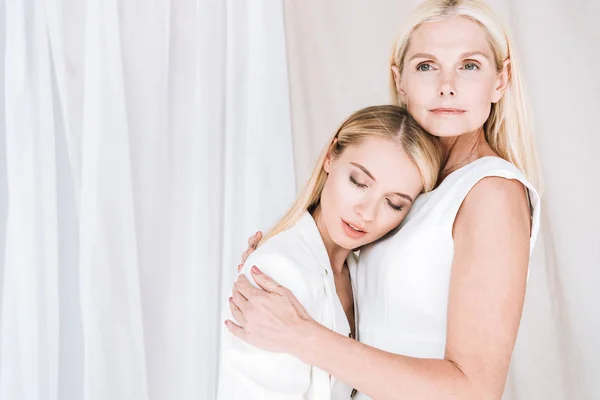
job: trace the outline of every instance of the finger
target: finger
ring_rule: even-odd
[[[262,233],[261,231],[257,231],[250,239],[249,237],[248,243],[249,247],[255,250],[259,243],[262,238]]]
[[[244,256],[243,260],[244,264],[246,262],[248,257],[253,253],[255,249],[253,248],[249,248],[244,252]]]
[[[225,320],[225,325],[229,331],[231,333],[235,336],[243,340],[245,340],[245,334],[243,328],[239,326],[232,321],[230,320]]]
[[[230,308],[231,313],[235,320],[240,326],[244,327],[246,324],[246,317],[245,319],[243,312],[240,310],[230,296],[229,302]]]
[[[238,290],[234,290],[233,289],[231,298],[235,305],[242,310],[246,310],[248,301],[246,297],[241,294]]]
[[[272,293],[282,294],[282,289],[285,289],[269,276],[264,273],[257,267],[253,266],[251,270],[252,275],[255,281],[261,288],[267,292]]]
[[[240,272],[243,267],[244,264],[242,263],[243,264],[239,264],[237,267],[237,272]]]
[[[253,247],[256,241],[257,236],[258,232],[253,235],[249,237],[247,242],[249,247]]]
[[[255,298],[259,296],[264,296],[266,293],[262,290],[252,285],[246,276],[242,274],[243,275],[239,275],[233,287],[238,291],[247,299],[251,301],[254,297]]]
[[[242,256],[242,264],[244,264],[247,260],[248,257],[253,253],[255,249],[251,247],[249,247],[249,248],[245,250]]]
[[[248,253],[248,249],[246,250],[242,253],[241,264],[244,264],[249,254]]]
[[[260,231],[259,230],[256,234],[256,242],[257,246],[258,244],[262,239],[263,237],[263,233]]]

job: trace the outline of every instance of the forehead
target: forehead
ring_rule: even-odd
[[[487,33],[483,27],[478,23],[468,18],[462,17],[455,17],[450,19],[422,24],[414,31],[411,37],[411,43],[406,56],[418,52],[425,52],[433,54],[440,54],[459,53],[475,51],[479,51],[487,55],[492,59],[492,52]]]
[[[398,176],[394,171],[401,171],[414,170],[418,171],[416,167],[410,158],[399,144],[383,138],[368,138],[358,144],[350,146],[341,154],[340,160],[350,163],[352,162],[360,164],[367,168],[378,180],[381,178],[386,179],[397,180]]]

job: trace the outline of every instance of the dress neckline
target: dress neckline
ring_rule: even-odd
[[[459,168],[454,171],[453,171],[444,178],[435,189],[429,192],[423,194],[428,194],[436,191],[447,181],[448,181],[450,177],[458,173],[458,172],[470,167],[482,160],[487,159],[493,158],[501,160],[507,162],[506,160],[498,156],[483,156]]]

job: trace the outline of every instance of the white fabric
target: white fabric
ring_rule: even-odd
[[[246,238],[257,229],[267,229],[291,202],[294,186],[302,187],[322,146],[343,118],[358,107],[388,102],[388,52],[403,15],[419,1],[380,0],[368,4],[361,0],[285,1],[285,33],[281,1],[197,0],[13,0],[0,3],[0,199],[0,399],[85,400],[103,398],[214,399],[221,318],[218,300],[228,291]],[[600,107],[600,80],[593,66],[600,64],[600,1],[492,0],[492,4],[510,24],[524,62],[527,87],[532,100],[545,181],[541,230],[532,262],[524,313],[504,399],[600,399],[597,371],[600,367],[600,313],[588,310],[600,301],[600,209],[596,205],[599,194],[594,180],[600,167],[596,112]],[[289,101],[294,130],[292,154]],[[286,55],[289,62],[289,94]]]
[[[51,83],[51,63],[46,36],[43,11],[40,7],[32,7],[32,3],[6,2],[5,7],[6,28],[5,101],[5,113],[7,190],[6,239],[3,285],[0,381],[0,399],[56,399],[58,378],[58,262],[56,185],[54,99]]]
[[[305,212],[293,226],[269,239],[248,258],[240,273],[245,275],[258,288],[250,272],[251,267],[255,265],[279,283],[291,290],[313,319],[328,328],[349,337],[351,330],[342,305],[337,295],[333,273],[325,246],[315,222],[309,213]],[[327,372],[305,363],[289,354],[264,351],[248,344],[232,335],[228,335],[224,340],[222,358],[223,362],[218,398],[222,400],[240,400],[244,399],[261,400],[312,400],[327,399],[338,400],[349,399],[352,388],[330,376]],[[347,259],[353,286],[356,278],[356,262],[352,251]],[[234,320],[233,316],[229,313],[228,318]]]
[[[532,259],[523,315],[505,392],[504,400],[527,400],[600,399],[600,382],[597,378],[600,367],[600,314],[589,309],[600,302],[600,209],[596,204],[600,194],[597,183],[600,166],[597,111],[600,107],[600,77],[591,66],[600,64],[600,1],[574,0],[568,3],[542,0],[491,0],[490,4],[512,28],[515,48],[519,50],[524,68],[526,88],[531,100],[545,184],[542,199],[541,229]],[[322,147],[344,117],[362,106],[388,103],[388,54],[404,17],[420,0],[379,0],[367,4],[361,0],[305,0],[285,2],[296,173],[298,188],[305,182]]]
[[[357,277],[357,290],[356,294],[360,319],[359,329],[362,342],[387,351],[412,357],[443,359],[445,354],[447,315],[451,270],[454,253],[454,244],[452,233],[455,218],[464,199],[475,184],[485,177],[494,176],[518,180],[528,188],[533,211],[530,247],[533,251],[539,229],[540,217],[539,196],[518,170],[511,164],[497,157],[484,157],[452,173],[434,190],[418,197],[409,213],[399,228],[395,232],[376,244],[365,247],[361,252]],[[365,394],[359,394],[357,399],[369,399]]]
[[[2,61],[4,92],[2,119],[2,173],[0,192],[1,252],[0,398],[8,400],[77,400],[214,399],[216,395],[219,338],[221,334],[220,284],[231,280],[247,237],[256,229],[267,229],[284,211],[294,198],[294,179],[282,3],[278,1],[147,0],[17,0],[2,3]]]
[[[361,318],[359,326],[362,342],[390,352],[420,358],[444,358],[446,342],[446,321],[452,262],[454,255],[454,241],[452,237],[452,229],[456,215],[465,197],[474,185],[486,176],[496,176],[518,180],[528,187],[533,211],[532,222],[531,247],[533,251],[539,228],[540,218],[539,196],[520,172],[511,164],[497,157],[484,157],[452,173],[434,190],[418,197],[409,214],[395,233],[361,251],[357,281],[357,294],[358,312]]]

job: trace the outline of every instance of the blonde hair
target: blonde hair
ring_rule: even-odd
[[[512,163],[521,170],[530,182],[540,191],[542,186],[540,169],[531,120],[531,114],[522,79],[520,61],[511,42],[509,33],[493,10],[480,0],[425,0],[410,15],[403,31],[398,36],[391,52],[390,67],[395,66],[399,69],[401,75],[405,56],[410,45],[412,34],[421,24],[445,20],[457,17],[467,18],[480,24],[486,31],[494,54],[497,72],[501,72],[505,60],[510,59],[509,70],[509,82],[501,100],[493,105],[490,114],[484,126],[485,137],[490,146],[499,156]],[[393,103],[403,105],[398,95],[393,74],[390,70],[390,89]]]
[[[319,205],[323,188],[327,179],[327,174],[323,168],[328,155],[332,158],[339,157],[347,147],[360,144],[368,138],[382,138],[390,141],[400,146],[408,156],[416,165],[421,175],[424,191],[430,191],[435,187],[442,162],[442,150],[438,139],[424,131],[414,120],[404,108],[393,105],[384,105],[367,107],[356,112],[346,119],[331,138],[323,150],[308,182],[294,203],[284,216],[260,242],[262,244],[271,237],[291,227],[305,211],[311,212]]]

